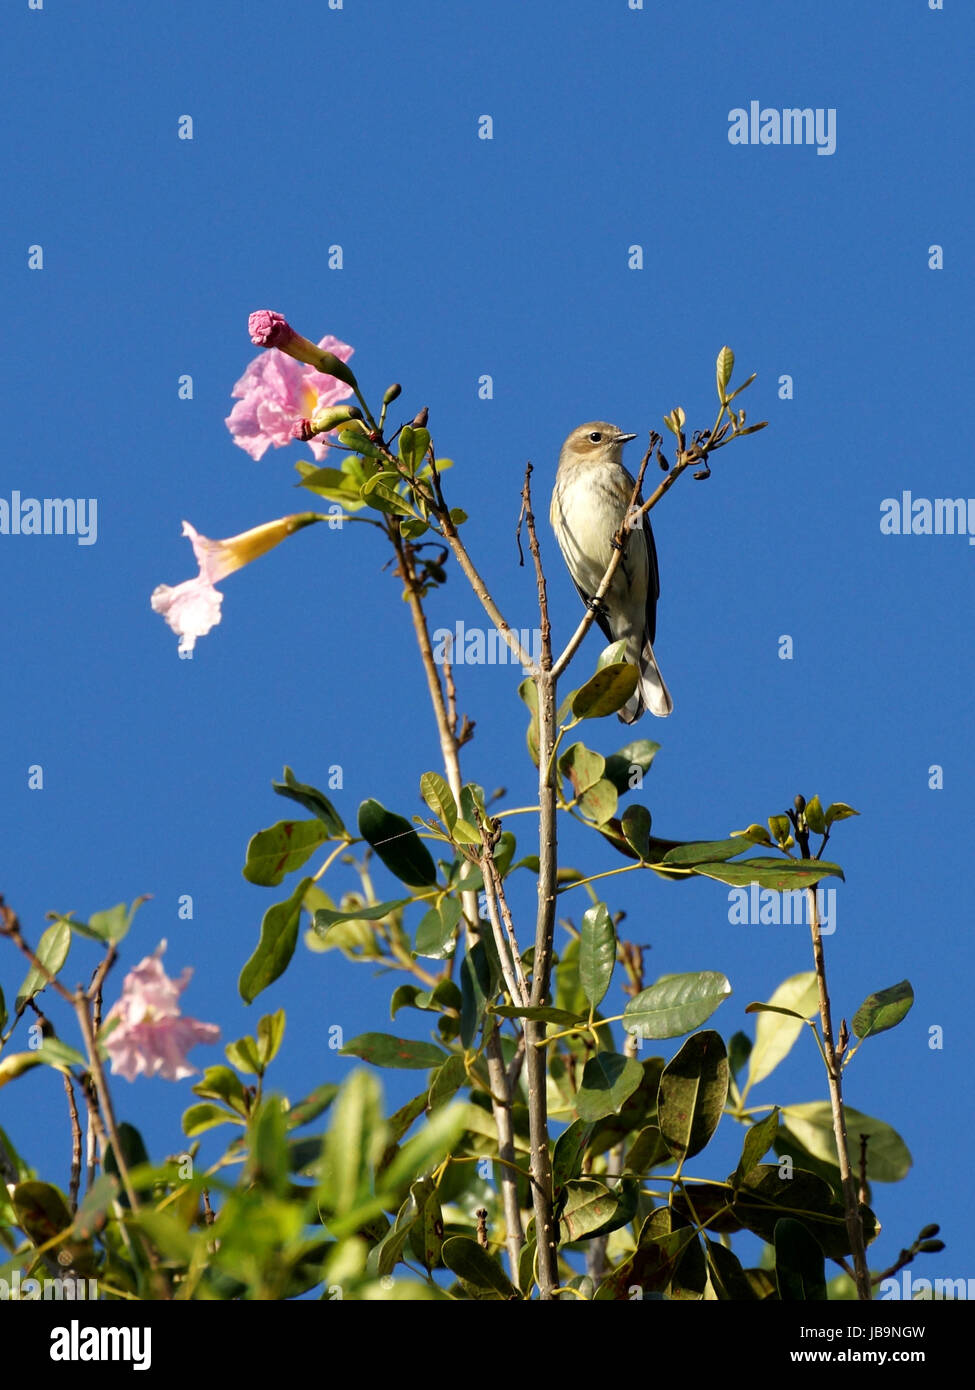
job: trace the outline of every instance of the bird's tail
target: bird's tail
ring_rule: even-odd
[[[658,668],[650,640],[645,639],[639,659],[640,679],[633,696],[619,712],[619,719],[626,724],[633,724],[648,708],[655,716],[664,717],[670,715],[673,709],[673,700]]]

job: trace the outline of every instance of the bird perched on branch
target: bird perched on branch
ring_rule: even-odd
[[[636,481],[622,463],[623,444],[636,437],[607,422],[595,421],[578,426],[562,445],[549,517],[572,580],[584,602],[590,607],[613,554],[613,538],[626,519]],[[596,612],[596,623],[611,642],[626,640],[625,659],[638,667],[641,677],[635,693],[618,714],[622,723],[634,723],[647,708],[661,718],[672,713],[673,701],[658,668],[653,651],[659,582],[656,550],[648,513],[644,513],[628,530],[621,559],[608,590]]]

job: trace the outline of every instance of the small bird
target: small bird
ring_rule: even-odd
[[[589,607],[613,554],[613,538],[626,517],[636,481],[622,463],[622,446],[636,435],[621,432],[618,427],[600,420],[578,426],[562,445],[549,517],[569,573],[582,599]],[[622,558],[596,615],[596,623],[611,642],[626,640],[625,659],[638,667],[641,679],[632,697],[618,714],[621,721],[630,725],[648,708],[661,718],[672,713],[673,701],[659,670],[653,652],[659,582],[656,550],[648,513],[643,515],[625,539]]]

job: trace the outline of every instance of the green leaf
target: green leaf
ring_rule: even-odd
[[[123,939],[129,930],[136,911],[148,899],[144,896],[136,899],[130,907],[123,902],[110,909],[99,911],[92,914],[87,923],[82,923],[72,919],[66,919],[73,930],[85,936],[104,942],[117,942]]]
[[[339,1050],[339,1055],[358,1057],[374,1065],[400,1069],[425,1069],[441,1065],[448,1054],[434,1044],[409,1040],[378,1032],[369,1032],[356,1037]]]
[[[645,1294],[663,1294],[675,1276],[682,1258],[688,1248],[695,1240],[695,1229],[689,1225],[666,1234],[659,1234],[651,1213],[642,1227],[636,1250],[626,1259],[622,1261],[600,1285],[595,1296],[595,1301],[625,1301],[631,1297],[630,1289],[638,1285]]]
[[[787,1178],[778,1165],[759,1165],[744,1178],[734,1197],[733,1213],[747,1228],[771,1243],[774,1239],[775,1224],[782,1216],[800,1219],[817,1241],[826,1257],[832,1259],[851,1254],[843,1207],[824,1180],[797,1167]],[[875,1238],[878,1228],[876,1218],[869,1208],[861,1206],[860,1211],[867,1244]]]
[[[300,486],[328,500],[338,503],[349,512],[360,510],[365,504],[360,497],[360,484],[351,477],[347,472],[327,467],[318,468],[308,463],[298,463],[297,468],[302,478]]]
[[[428,1103],[431,1111],[439,1108],[452,1098],[467,1081],[467,1071],[463,1057],[458,1054],[451,1054],[433,1076],[428,1093]]]
[[[766,1013],[777,1014],[804,1022],[806,1021],[801,1014],[794,1010],[762,1002],[750,1002],[745,1009],[745,1014]]]
[[[868,997],[853,1016],[853,1032],[862,1039],[889,1030],[901,1022],[914,1004],[914,991],[909,981],[904,980],[895,985],[874,993]]]
[[[716,363],[716,382],[719,401],[723,404],[727,398],[727,388],[733,372],[735,359],[733,351],[727,346],[723,346],[718,355]]]
[[[402,518],[400,522],[400,531],[402,536],[408,540],[415,540],[422,536],[430,529],[428,523],[420,518],[411,516]]]
[[[299,1128],[317,1118],[330,1107],[340,1089],[339,1085],[332,1083],[323,1083],[317,1087],[303,1100],[292,1106],[287,1116],[287,1124],[290,1129]]]
[[[780,1301],[827,1301],[824,1253],[814,1237],[801,1222],[785,1216],[776,1222],[773,1235],[776,1279]]]
[[[439,1165],[447,1155],[454,1151],[467,1126],[467,1105],[454,1104],[440,1107],[428,1116],[416,1135],[402,1146],[382,1175],[383,1185],[396,1190],[406,1181],[425,1173]]]
[[[116,1177],[105,1172],[96,1180],[76,1213],[72,1229],[72,1233],[83,1241],[89,1241],[103,1229],[107,1221],[109,1210],[120,1195],[119,1183]]]
[[[651,765],[661,745],[649,740],[644,739],[631,742],[606,759],[604,776],[612,782],[620,794],[636,789],[641,785],[643,776]]]
[[[639,673],[636,666],[621,662],[608,665],[598,670],[576,693],[572,703],[572,714],[580,719],[604,717],[619,711],[632,696],[639,682]]]
[[[399,438],[399,456],[411,474],[415,473],[422,463],[430,444],[430,435],[427,429],[407,425],[401,430]]]
[[[526,735],[529,752],[535,765],[538,766],[538,695],[536,683],[531,677],[525,677],[518,686],[518,695],[529,711],[531,716],[528,730]]]
[[[420,987],[406,982],[396,987],[390,1001],[390,1019],[393,1020],[400,1009],[415,1006],[416,997],[421,993]]]
[[[440,902],[429,909],[418,924],[414,947],[414,955],[435,959],[444,959],[454,954],[457,941],[457,928],[462,915],[461,904],[455,896],[445,896]]]
[[[552,1175],[553,1189],[557,1192],[571,1180],[580,1176],[586,1146],[593,1128],[591,1124],[580,1119],[572,1122],[558,1138],[555,1144],[552,1162]]]
[[[858,1167],[861,1139],[867,1137],[867,1177],[872,1182],[898,1182],[906,1176],[912,1165],[912,1155],[900,1135],[890,1125],[845,1105],[846,1128],[853,1166]],[[831,1106],[826,1100],[783,1106],[781,1111],[784,1128],[812,1156],[834,1168],[838,1166]],[[787,1139],[780,1147],[781,1152],[787,1151]]]
[[[322,1167],[323,1176],[322,1191],[323,1204],[339,1219],[353,1211],[360,1202],[372,1194],[372,1171],[387,1145],[388,1133],[382,1117],[381,1091],[378,1080],[367,1071],[358,1068],[344,1082],[334,1104],[331,1123],[325,1142]]]
[[[747,1061],[752,1049],[752,1041],[750,1037],[741,1031],[736,1031],[728,1041],[729,1063],[733,1077],[737,1077]]]
[[[627,644],[625,639],[620,639],[609,644],[602,650],[597,661],[596,670],[601,670],[609,666],[613,666],[625,663],[626,659],[626,648]]]
[[[49,976],[57,976],[67,958],[71,942],[71,929],[66,920],[62,919],[55,922],[42,933],[35,954],[39,964],[30,968],[16,997],[16,1008],[18,1012],[49,983]]]
[[[408,899],[388,900],[377,904],[363,905],[354,909],[343,911],[330,908],[319,908],[314,912],[313,930],[324,939],[332,926],[357,921],[373,921],[382,920],[412,901]]]
[[[734,1179],[736,1185],[760,1162],[774,1142],[778,1130],[779,1118],[779,1108],[775,1107],[772,1112],[759,1122],[749,1127],[744,1140],[741,1156]]]
[[[660,1039],[680,1036],[700,1026],[732,992],[729,980],[721,972],[702,971],[664,977],[632,999],[624,1009],[623,1026],[626,1031],[639,1037]]]
[[[415,998],[415,1005],[418,1009],[441,1012],[448,1011],[459,1012],[462,1004],[461,990],[450,978],[440,978],[432,990],[420,991]]]
[[[126,1122],[121,1122],[118,1126],[118,1137],[123,1159],[130,1172],[137,1167],[149,1164],[149,1156],[142,1135],[136,1127]],[[108,1145],[105,1156],[105,1172],[115,1178],[121,1177],[113,1143]],[[128,1208],[129,1200],[123,1189],[119,1195],[119,1202]]]
[[[825,834],[827,827],[824,812],[818,795],[811,798],[806,804],[803,813],[809,828],[813,833],[821,835]]]
[[[363,429],[358,429],[355,425],[351,425],[340,431],[337,436],[339,443],[358,452],[361,456],[371,459],[383,458],[382,451],[375,441],[370,440]]]
[[[575,1108],[580,1119],[589,1123],[619,1112],[625,1102],[639,1087],[643,1078],[643,1068],[637,1060],[614,1053],[602,1051],[587,1062],[583,1071],[580,1087],[575,1098]]]
[[[418,1182],[411,1187],[410,1194],[401,1207],[394,1224],[380,1241],[369,1253],[367,1260],[367,1271],[376,1278],[387,1278],[399,1263],[412,1229],[420,1218],[426,1192]],[[414,1195],[414,1189],[419,1189],[419,1195]]]
[[[341,818],[330,800],[321,792],[310,785],[297,782],[291,767],[285,766],[283,773],[283,782],[271,782],[272,788],[277,794],[290,799],[301,805],[326,826],[329,838],[338,839],[347,838],[348,833]]]
[[[426,1270],[430,1271],[440,1265],[444,1231],[442,1211],[438,1196],[438,1190],[430,1177],[423,1177],[413,1187],[428,1189],[418,1220],[410,1226],[409,1240],[414,1256]]]
[[[705,1245],[708,1273],[716,1298],[721,1301],[754,1301],[757,1296],[736,1256],[726,1247],[715,1241],[709,1240],[705,1235]]]
[[[763,858],[753,858],[734,864],[701,864],[693,866],[693,872],[735,886],[743,886],[753,883],[778,891],[789,891],[811,887],[827,876],[845,877],[840,866],[823,861]]]
[[[39,1054],[39,1050],[10,1053],[0,1061],[0,1088],[37,1066],[41,1064],[42,1059]]]
[[[658,1092],[658,1114],[661,1133],[671,1152],[678,1160],[692,1157],[706,1146],[716,1129],[727,1099],[729,1079],[729,1071],[725,1046],[721,1036],[711,1029],[690,1036],[663,1071]]]
[[[460,968],[460,976],[462,1000],[460,1023],[460,1036],[464,1047],[469,1048],[473,1045],[488,1001],[494,998],[498,987],[497,976],[483,941],[478,941],[464,955]]]
[[[680,1250],[674,1263],[669,1282],[663,1291],[664,1297],[670,1301],[697,1301],[703,1297],[707,1281],[707,1267],[703,1249],[691,1224],[672,1209],[658,1208],[647,1217],[641,1230],[639,1240],[641,1245],[649,1239],[668,1241],[688,1230],[691,1237]]]
[[[507,1300],[517,1296],[517,1292],[505,1274],[499,1262],[475,1241],[463,1236],[453,1236],[444,1242],[441,1253],[444,1264],[457,1276],[468,1295],[474,1299]]]
[[[631,1175],[626,1175],[614,1191],[598,1180],[590,1178],[571,1179],[565,1185],[565,1202],[560,1218],[564,1241],[573,1242],[607,1234],[629,1223],[637,1213],[639,1184]]]
[[[582,742],[575,742],[559,758],[559,770],[571,783],[574,795],[578,797],[599,782],[603,775],[605,760],[600,754],[586,748]]]
[[[652,821],[651,814],[647,808],[637,802],[627,808],[620,821],[620,829],[626,841],[641,860],[647,860],[650,853],[650,832]]]
[[[773,842],[767,829],[763,826],[752,822],[744,831],[738,832],[735,837],[744,839],[749,842],[773,848]]]
[[[445,779],[433,771],[422,774],[420,783],[421,793],[426,803],[445,825],[448,832],[452,832],[458,817],[455,799]]]
[[[836,821],[859,815],[860,813],[844,803],[839,802],[830,804],[825,813],[826,826],[828,828]]]
[[[286,1024],[286,1015],[284,1009],[279,1009],[273,1014],[264,1016],[259,1020],[257,1034],[257,1042],[259,1055],[265,1067],[274,1059],[282,1042]]]
[[[302,866],[320,845],[328,841],[329,835],[321,820],[306,821],[282,821],[267,829],[257,832],[249,841],[243,875],[249,882],[263,886],[278,886],[289,873]]]
[[[653,1167],[665,1162],[670,1158],[669,1151],[658,1126],[648,1125],[639,1130],[624,1159],[624,1167],[640,1175],[645,1174]]]
[[[229,1062],[239,1070],[250,1074],[263,1075],[263,1067],[257,1049],[257,1045],[253,1037],[247,1035],[225,1046],[225,1054]]]
[[[768,1004],[793,1011],[798,1017],[790,1018],[784,1015],[763,1013],[757,1018],[755,1043],[750,1054],[747,1085],[749,1089],[768,1076],[790,1051],[805,1026],[803,1021],[818,1010],[818,984],[815,972],[802,972],[786,979],[774,992]]]
[[[224,1107],[210,1102],[203,1102],[189,1107],[184,1113],[182,1119],[183,1132],[189,1137],[195,1136],[221,1124],[227,1123],[244,1124],[244,1120]]]
[[[429,851],[406,819],[384,808],[377,800],[367,799],[360,805],[358,819],[360,833],[374,849],[384,864],[396,877],[411,887],[430,887],[438,881],[436,867]]]
[[[690,866],[701,864],[726,861],[745,852],[749,847],[749,843],[738,837],[718,841],[704,842],[694,842],[683,844],[667,852],[661,863]]]
[[[303,878],[296,887],[290,898],[269,908],[262,920],[260,940],[256,949],[241,971],[238,987],[244,1001],[250,1003],[285,971],[295,950],[304,894],[312,882],[312,878]]]
[[[16,1185],[10,1195],[17,1221],[35,1247],[44,1245],[63,1232],[67,1235],[72,1225],[72,1215],[66,1199],[58,1188],[46,1182],[30,1180]]]
[[[579,954],[579,974],[581,986],[590,1005],[594,1010],[606,995],[615,968],[617,947],[615,928],[605,903],[599,903],[585,911],[582,921]]]
[[[242,1083],[236,1073],[226,1066],[219,1065],[206,1068],[202,1080],[192,1086],[193,1092],[203,1098],[221,1101],[239,1114],[246,1117],[249,1109]]]
[[[604,824],[615,816],[618,806],[618,794],[612,782],[602,779],[582,794],[578,803],[580,812],[598,826]]]
[[[386,514],[396,516],[410,516],[414,514],[412,508],[396,490],[397,485],[400,481],[400,475],[393,471],[382,471],[373,475],[363,486],[360,493],[362,499],[374,508]]]
[[[56,1038],[43,1038],[39,1048],[34,1049],[35,1053],[39,1060],[59,1070],[76,1066],[88,1066],[87,1060],[80,1052]]]

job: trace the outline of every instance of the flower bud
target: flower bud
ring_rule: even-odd
[[[388,387],[382,398],[383,405],[388,405],[395,401],[400,396],[402,388],[399,383],[394,383]]]
[[[353,388],[357,385],[356,379],[347,365],[334,355],[296,332],[282,315],[274,311],[260,310],[249,315],[248,326],[252,342],[265,348],[275,348],[300,361],[314,367],[324,374],[332,376]]]
[[[362,412],[357,406],[349,405],[339,405],[332,408],[312,418],[310,422],[312,432],[316,434],[329,431],[352,420],[362,420]]]

